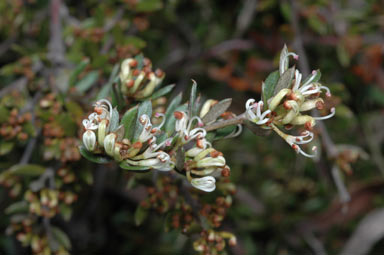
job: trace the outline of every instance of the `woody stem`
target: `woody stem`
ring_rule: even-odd
[[[246,117],[244,113],[230,119],[217,121],[204,127],[204,128],[207,132],[221,128],[228,126],[240,124],[242,124]]]

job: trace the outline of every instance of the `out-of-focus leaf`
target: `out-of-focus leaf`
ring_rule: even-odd
[[[79,146],[79,151],[81,155],[92,162],[102,164],[108,163],[112,160],[111,159],[106,157],[95,154],[94,154],[86,149],[84,146]]]
[[[227,99],[222,100],[211,107],[211,108],[207,114],[206,113],[202,119],[203,123],[207,124],[213,121],[214,121],[229,108],[232,102],[232,100],[231,98],[227,98]]]
[[[1,105],[0,106],[0,123],[6,122],[8,120],[9,116],[9,112],[5,106]]]
[[[117,107],[115,107],[112,112],[112,116],[110,120],[110,131],[112,132],[116,130],[119,125],[119,113],[116,108]]]
[[[27,201],[22,200],[14,203],[10,205],[5,209],[5,213],[8,214],[23,213],[27,213],[29,208]]]
[[[138,106],[137,118],[136,121],[134,136],[133,140],[134,142],[137,141],[144,127],[143,126],[140,122],[139,120],[140,116],[144,115],[145,113],[150,119],[152,115],[152,105],[151,100],[147,100],[143,102]]]
[[[65,232],[64,232],[60,229],[56,227],[52,226],[51,229],[53,237],[57,240],[59,244],[60,244],[66,249],[70,249],[71,247],[71,243],[69,238]]]
[[[315,15],[310,15],[307,20],[310,27],[314,30],[321,35],[325,35],[327,32],[327,25],[322,21]]]
[[[95,84],[99,77],[99,75],[98,71],[94,71],[90,72],[82,79],[76,84],[76,90],[82,93],[86,92],[91,86]]]
[[[73,211],[72,207],[66,204],[62,203],[61,202],[59,206],[60,210],[60,214],[64,219],[65,221],[69,221],[71,219]]]
[[[66,104],[65,105],[68,110],[73,117],[74,119],[78,119],[82,117],[83,115],[83,111],[80,105],[77,103],[73,101],[68,101],[64,103]]]
[[[57,121],[60,127],[62,127],[63,131],[64,131],[65,135],[70,136],[74,136],[76,133],[78,128],[76,123],[74,121],[73,117],[68,113],[63,113],[58,116],[57,117]]]
[[[17,164],[19,165],[15,165],[8,170],[10,172],[15,175],[30,176],[38,176],[44,173],[46,169],[44,166],[42,166],[34,164]]]
[[[128,44],[135,46],[136,48],[141,49],[145,47],[146,47],[146,41],[145,41],[142,39],[136,36],[127,36],[125,39],[125,43]]]
[[[194,111],[196,110],[194,104],[195,106],[196,95],[197,89],[197,85],[196,81],[192,80],[193,82],[192,89],[191,87],[190,97],[188,105],[188,111],[189,117],[195,116],[194,115]]]
[[[71,74],[69,78],[69,86],[72,87],[76,84],[76,81],[79,74],[84,71],[87,66],[89,63],[89,59],[85,59],[79,63],[75,68]]]
[[[345,67],[349,66],[350,62],[350,58],[349,54],[347,50],[343,44],[344,43],[339,43],[336,48],[337,54],[337,56],[341,65],[344,67]]]
[[[179,147],[179,148],[176,153],[176,169],[180,170],[180,171],[184,169],[185,155],[185,153],[183,147]]]
[[[273,96],[277,94],[280,90],[290,87],[294,76],[295,68],[293,67],[288,69],[281,75],[274,89]]]
[[[118,81],[119,77],[118,74],[119,68],[119,64],[116,64],[113,68],[111,74],[107,83],[102,87],[97,96],[97,100],[103,99],[107,97],[110,93],[113,84]]]
[[[143,67],[144,61],[144,57],[142,53],[140,54],[139,54],[135,56],[135,60],[137,61],[137,69],[142,69]]]
[[[168,85],[158,90],[154,93],[152,95],[150,98],[153,100],[154,99],[156,99],[167,94],[174,88],[175,84],[170,84],[172,85]]]
[[[136,226],[137,226],[141,225],[148,216],[149,212],[148,209],[144,208],[143,207],[139,205],[136,210],[135,213],[134,218]]]
[[[152,12],[158,10],[160,10],[163,6],[163,4],[161,0],[141,0],[140,2],[139,0],[135,7],[136,11],[141,12]]]
[[[12,151],[12,148],[13,150],[15,144],[12,142],[8,142],[0,141],[0,156],[5,155]]]
[[[121,120],[121,124],[124,125],[125,129],[125,133],[124,138],[128,138],[131,142],[132,141],[136,125],[136,122],[138,110],[138,106],[136,106],[126,111]]]
[[[149,171],[150,170],[149,167],[145,166],[136,166],[130,165],[130,164],[123,160],[119,165],[122,169],[133,171],[141,172],[145,171]]]
[[[258,136],[266,136],[270,134],[271,132],[271,130],[264,129],[252,122],[248,120],[245,120],[244,123],[245,127],[246,127],[254,134]]]
[[[282,14],[287,21],[291,21],[292,17],[292,10],[290,5],[286,2],[282,2],[278,5],[280,6],[280,10]]]
[[[265,105],[267,105],[267,100],[273,96],[274,90],[279,79],[280,75],[278,70],[276,70],[268,75],[267,79],[265,81],[262,86],[262,97]]]

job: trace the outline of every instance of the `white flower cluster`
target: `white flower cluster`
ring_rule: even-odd
[[[335,108],[331,108],[331,114],[321,117],[314,117],[304,113],[316,108],[320,110],[324,108],[324,101],[321,97],[323,91],[326,97],[331,97],[330,89],[318,83],[318,71],[313,71],[306,81],[302,82],[302,75],[299,70],[295,70],[294,79],[287,87],[280,90],[272,97],[267,100],[267,104],[265,107],[263,101],[255,102],[255,99],[249,99],[245,106],[246,110],[245,115],[249,120],[265,129],[272,129],[286,141],[296,152],[308,157],[313,157],[317,154],[308,154],[301,149],[300,145],[310,143],[314,137],[313,128],[316,124],[316,120],[324,120],[332,117],[335,113]],[[289,64],[289,57],[291,56],[298,60],[298,55],[288,51],[285,46],[280,57],[279,73],[281,77],[288,70]],[[283,126],[287,129],[298,125],[304,125],[306,130],[299,136],[294,136],[286,134],[279,129],[278,126]],[[312,151],[316,151],[316,147],[312,147]]]

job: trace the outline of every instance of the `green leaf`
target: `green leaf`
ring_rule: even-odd
[[[169,132],[166,130],[170,130],[170,127],[168,127],[168,123],[170,122],[172,117],[174,118],[173,114],[179,106],[181,102],[182,98],[182,93],[180,93],[172,100],[168,106],[167,110],[166,111],[165,116],[166,122],[164,126],[163,126],[165,131],[170,135],[173,133],[173,130]]]
[[[195,106],[196,96],[197,89],[197,85],[196,81],[192,80],[193,82],[192,89],[191,87],[190,97],[188,105],[188,114],[190,118],[195,115],[194,113],[196,110],[194,106]]]
[[[317,82],[319,81],[321,77],[321,73],[319,69],[317,71],[316,69],[316,74],[312,81],[310,82],[312,83]],[[311,78],[312,74],[311,74],[301,83],[303,84],[305,83]]]
[[[233,132],[237,127],[237,125],[229,125],[231,126],[227,126],[223,128],[217,129],[215,138],[213,139],[215,140],[219,140],[225,137]]]
[[[60,214],[63,218],[65,221],[69,221],[70,220],[72,216],[73,210],[71,206],[63,203],[60,203],[59,206]]]
[[[46,168],[46,167],[34,164],[19,164],[11,167],[8,171],[13,174],[15,175],[32,176],[39,176],[45,172]]]
[[[144,57],[142,53],[139,54],[135,56],[135,60],[137,61],[137,69],[142,69],[144,64]]]
[[[139,119],[143,114],[145,114],[149,116],[150,119],[152,115],[152,105],[151,100],[146,100],[139,105],[138,109],[134,135],[133,142],[136,142],[138,139],[144,127],[143,126],[140,122]]]
[[[125,131],[125,133],[124,138],[128,138],[131,142],[132,141],[135,129],[137,116],[138,110],[138,106],[136,106],[126,111],[121,120],[121,124],[124,125]]]
[[[10,152],[11,152],[14,147],[15,143],[11,142],[0,141],[0,156],[8,154]]]
[[[295,70],[295,68],[293,67],[288,69],[281,75],[274,89],[273,96],[277,94],[280,90],[290,87],[294,76]]]
[[[172,111],[172,113],[168,119],[167,120],[164,126],[165,126],[165,130],[168,136],[171,136],[173,133],[175,129],[175,125],[176,119]],[[186,112],[188,107],[186,104],[185,104],[177,107],[174,111],[181,111]]]
[[[87,66],[89,63],[89,59],[84,59],[76,66],[74,70],[71,74],[69,78],[69,86],[72,87],[75,85],[77,79],[79,74],[84,71]]]
[[[227,98],[227,99],[222,100],[216,104],[211,107],[211,108],[206,115],[203,116],[202,121],[206,124],[211,122],[214,121],[229,108],[232,102],[232,100],[231,98]]]
[[[118,81],[119,77],[118,74],[119,68],[119,64],[116,64],[113,68],[110,76],[108,81],[101,89],[97,96],[97,100],[103,99],[107,97],[110,93],[113,84]]]
[[[149,167],[145,166],[135,166],[131,165],[125,161],[124,160],[119,164],[120,168],[127,170],[135,171],[140,172],[144,172],[142,171],[146,172],[150,170]]]
[[[248,128],[252,133],[258,136],[266,136],[270,134],[271,132],[271,130],[264,129],[252,122],[248,120],[245,120],[244,122],[244,126]]]
[[[135,6],[136,11],[141,12],[152,12],[158,10],[160,10],[163,6],[163,4],[161,0],[141,0],[140,2],[139,0]]]
[[[72,117],[76,119],[80,119],[84,114],[84,113],[81,106],[77,103],[73,101],[67,101],[66,100],[65,105],[69,112],[72,116]]]
[[[146,41],[136,36],[127,36],[124,41],[125,41],[126,44],[132,45],[139,49],[141,49],[145,47],[146,47],[147,44]]]
[[[185,158],[185,154],[184,149],[181,145],[181,148],[180,146],[176,153],[176,169],[180,170],[180,171],[184,169]]]
[[[273,93],[280,76],[278,70],[275,71],[269,74],[267,78],[263,84],[262,89],[262,97],[265,105],[267,105],[267,100],[273,96]]]
[[[175,84],[170,84],[172,85],[168,85],[158,90],[154,93],[152,95],[150,98],[153,100],[154,99],[156,99],[167,94],[174,88]]]
[[[23,213],[27,213],[29,210],[29,206],[27,202],[27,201],[22,200],[14,203],[10,205],[5,209],[5,213],[8,214]]]
[[[106,157],[95,154],[94,154],[86,149],[83,145],[79,146],[79,151],[81,155],[92,162],[96,163],[103,164],[111,162],[111,159]]]
[[[110,129],[109,127],[110,132],[112,132],[116,130],[118,128],[119,124],[119,113],[116,108],[116,106],[112,111],[112,116],[110,120]]]
[[[141,225],[148,216],[149,212],[149,210],[139,205],[136,210],[135,213],[134,218],[136,226],[137,226]]]
[[[7,121],[9,117],[9,113],[8,109],[3,105],[5,104],[1,105],[0,106],[0,123],[7,122]]]
[[[67,250],[71,248],[71,243],[69,238],[65,232],[64,232],[60,229],[56,227],[52,226],[51,229],[53,237],[57,240],[57,242],[63,246]]]
[[[81,80],[76,84],[76,90],[82,93],[86,92],[91,86],[95,84],[99,77],[99,75],[98,71],[94,71],[90,72]]]

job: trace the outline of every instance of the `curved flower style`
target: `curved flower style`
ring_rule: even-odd
[[[263,112],[262,111],[264,103],[260,100],[259,102],[255,103],[255,99],[248,99],[245,105],[246,109],[246,113],[247,119],[248,119],[258,125],[264,125],[271,119],[267,117],[271,115],[271,110],[267,110]],[[256,109],[256,112],[253,110]]]
[[[194,116],[190,120],[187,113],[180,111],[176,111],[175,110],[174,115],[176,119],[175,130],[182,139],[182,143],[186,143],[195,139],[204,138],[206,135],[206,131],[203,127],[202,129],[203,123],[201,120],[198,116]],[[194,121],[197,121],[198,128],[192,128]]]

